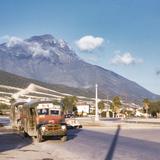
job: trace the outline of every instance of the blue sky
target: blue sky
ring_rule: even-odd
[[[147,89],[155,93],[160,94],[160,14],[160,0],[25,0],[0,0],[0,40],[2,43],[4,36],[14,36],[23,38],[27,38],[34,35],[47,34],[52,34],[54,37],[64,39],[76,52],[81,58],[90,63],[98,65],[115,72],[131,80],[136,82]]]

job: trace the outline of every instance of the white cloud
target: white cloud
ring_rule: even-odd
[[[44,50],[39,43],[27,43],[29,44],[28,47],[31,52],[33,55],[33,56],[37,56],[42,55],[46,57],[50,56],[49,55],[49,50]]]
[[[85,36],[81,38],[77,41],[76,42],[77,47],[82,51],[91,51],[101,46],[104,41],[105,40],[101,37],[95,37],[91,35],[86,35],[88,36]]]
[[[9,36],[7,35],[0,38],[6,41],[6,46],[9,47],[13,47],[18,44],[22,44],[27,47],[33,56],[37,56],[42,55],[48,57],[49,55],[49,50],[50,52],[49,48],[48,50],[43,49],[41,45],[39,43],[33,42],[29,42],[25,41],[21,38],[13,36]]]
[[[6,42],[7,47],[12,47],[18,44],[19,44],[23,43],[23,39],[22,39],[18,37],[13,36],[9,37],[11,36],[8,36],[3,37],[7,40],[7,44]]]
[[[117,64],[115,65],[122,64],[127,65],[132,64],[141,63],[144,61],[141,59],[134,58],[130,52],[125,52],[127,53],[121,54],[123,55],[117,54],[116,55],[111,61],[111,64]]]

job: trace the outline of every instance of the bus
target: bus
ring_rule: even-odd
[[[51,136],[55,136],[59,137],[62,141],[66,141],[67,139],[67,127],[64,118],[64,113],[61,105],[54,105],[53,101],[47,100],[32,100],[29,102],[24,102],[22,105],[21,103],[14,105],[11,108],[11,120],[14,128],[15,125],[17,129],[23,132],[25,136],[28,135],[32,137],[36,137],[38,141],[38,142],[42,142],[45,138],[46,137]]]

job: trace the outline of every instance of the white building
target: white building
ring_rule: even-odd
[[[77,104],[77,111],[79,115],[83,115],[81,114],[86,115],[90,113],[90,105],[88,104]]]

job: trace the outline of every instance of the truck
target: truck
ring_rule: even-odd
[[[60,138],[63,142],[67,140],[67,127],[64,118],[63,110],[61,105],[54,105],[53,101],[47,100],[31,100],[30,102],[16,103],[11,106],[11,116],[12,126],[16,128],[21,132],[23,132],[25,136],[29,135],[29,136],[37,138],[38,142],[42,142],[46,137],[52,136],[56,136]]]

